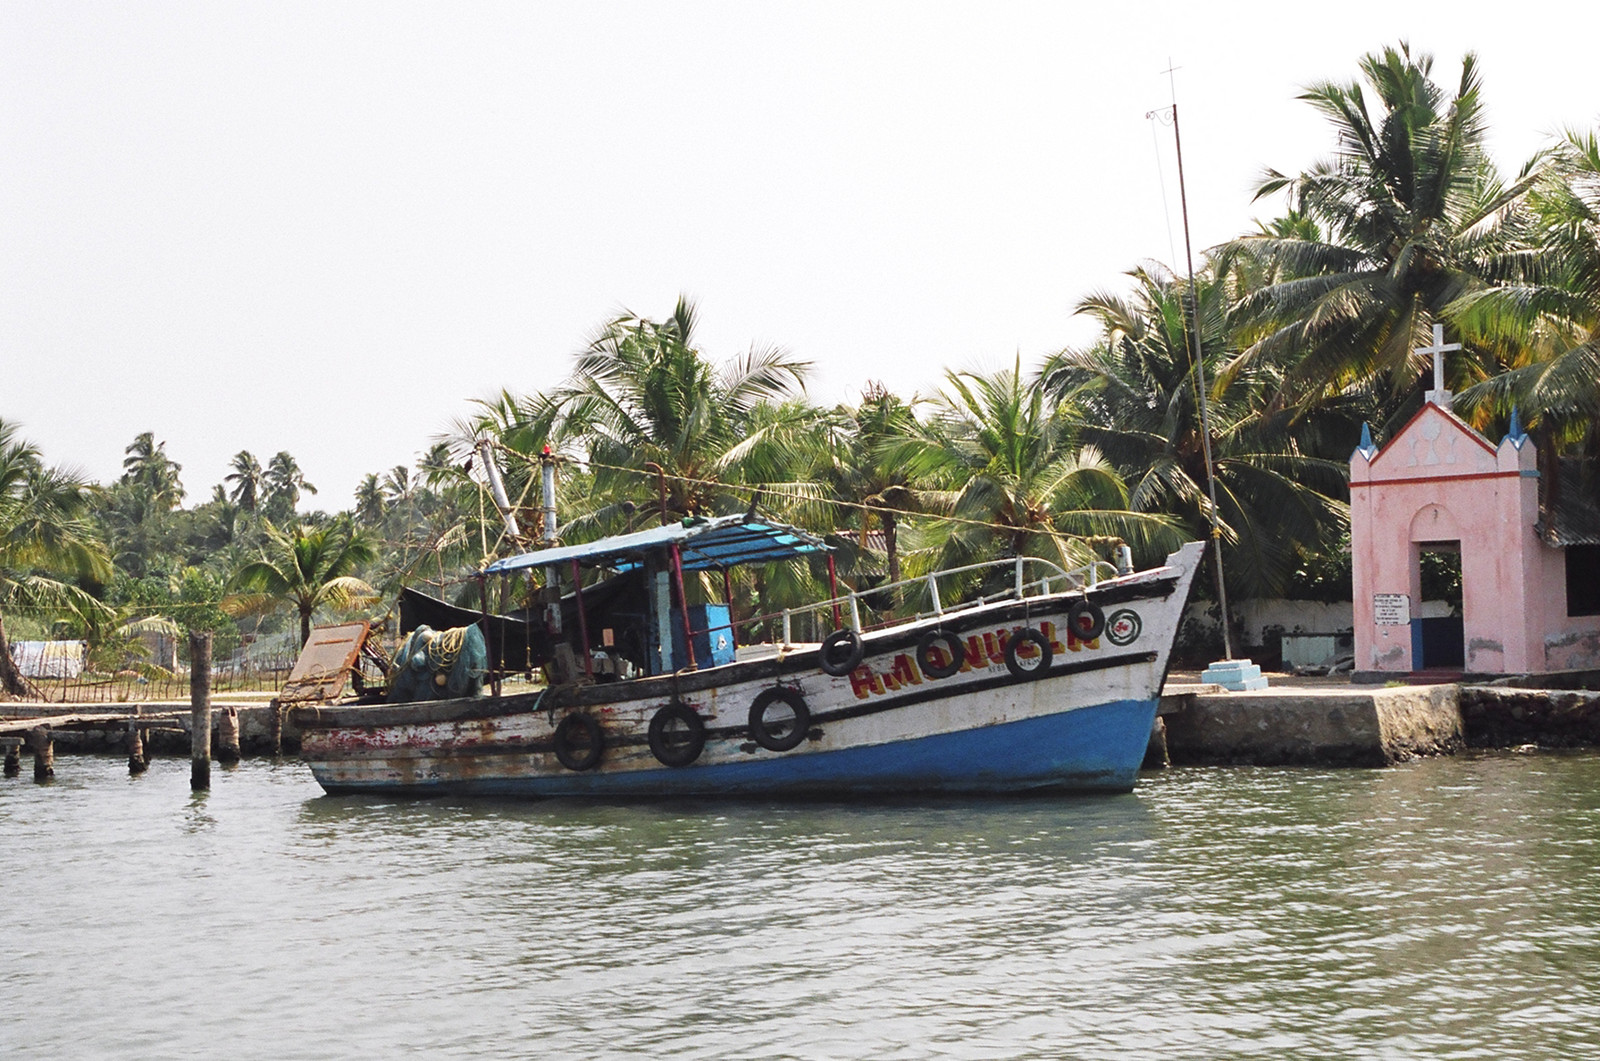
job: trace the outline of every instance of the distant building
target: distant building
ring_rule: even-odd
[[[1350,463],[1355,656],[1355,671],[1373,676],[1431,670],[1477,673],[1533,673],[1600,667],[1600,511],[1580,492],[1576,464],[1540,470],[1535,449],[1513,415],[1512,428],[1497,446],[1452,413],[1449,393],[1437,385],[1423,408],[1380,450],[1366,432]],[[1421,578],[1422,557],[1429,552],[1445,553],[1448,563],[1459,563],[1461,590],[1459,614],[1440,614],[1437,604],[1424,615]]]
[[[143,648],[148,662],[169,671],[176,671],[178,665],[177,640],[174,636],[156,631],[146,631],[138,634],[138,639]]]

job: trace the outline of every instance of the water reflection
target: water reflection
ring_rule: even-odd
[[[1529,770],[1529,762],[1491,756],[1349,774],[1283,771],[1259,779],[1241,775],[1256,795],[1229,801],[1237,809],[1220,828],[1190,833],[1172,854],[1186,864],[1218,857],[1236,869],[1225,892],[1194,907],[1199,919],[1216,924],[1237,922],[1240,907],[1254,908],[1253,927],[1264,935],[1252,949],[1248,977],[1226,964],[1194,961],[1189,968],[1207,1010],[1231,998],[1254,1013],[1282,1013],[1269,1032],[1275,1050],[1392,1056],[1553,1056],[1588,1043],[1587,1030],[1528,1024],[1519,1015],[1564,996],[1568,1016],[1593,1016],[1593,994],[1572,995],[1570,972],[1556,975],[1530,945],[1554,941],[1566,964],[1595,968],[1594,933],[1577,928],[1593,921],[1600,904],[1592,872],[1593,848],[1579,838],[1598,823],[1593,809],[1574,821],[1574,800],[1600,779],[1594,759],[1542,759],[1544,770]],[[1575,866],[1569,849],[1575,840],[1588,856]],[[1173,789],[1162,785],[1153,794],[1158,800]]]
[[[0,785],[10,855],[27,874],[8,874],[0,931],[20,944],[0,967],[0,1034],[11,1056],[209,1056],[221,1040],[235,1057],[312,1058],[430,1052],[449,1057],[1120,1057],[1156,1050],[1188,1057],[1559,1057],[1591,1051],[1600,967],[1600,757],[1493,756],[1424,762],[1385,771],[1190,769],[1147,777],[1133,797],[856,804],[701,803],[624,805],[324,797],[298,765],[248,762],[191,800],[185,761],[160,760],[134,785],[120,760],[65,759],[57,786]],[[138,916],[73,916],[134,907]],[[118,971],[137,955],[137,978]]]

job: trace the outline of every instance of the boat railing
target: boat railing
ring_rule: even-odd
[[[1039,557],[1019,557],[953,567],[865,590],[855,590],[817,603],[782,610],[782,645],[793,645],[793,621],[795,617],[815,613],[832,613],[836,627],[846,625],[857,632],[939,618],[1007,599],[1021,600],[1033,597],[1093,588],[1107,571],[1113,579],[1121,574],[1113,564],[1098,560],[1071,570]],[[861,615],[862,598],[878,596],[904,588],[926,590],[931,610],[869,627],[863,626]],[[1013,576],[1003,589],[948,605],[941,598],[940,581],[1006,567],[1012,568]],[[772,616],[758,616],[745,622],[758,622]]]
[[[1101,559],[1070,570],[1041,557],[1021,557],[963,565],[843,594],[800,607],[709,625],[705,630],[684,629],[687,637],[727,630],[735,642],[744,641],[737,633],[781,617],[780,651],[794,646],[794,619],[808,615],[831,614],[834,629],[850,628],[859,634],[956,614],[1004,600],[1024,600],[1063,592],[1086,591],[1096,586],[1104,573],[1114,579],[1128,573]],[[869,625],[862,623],[862,600],[904,589],[925,590],[931,609]],[[940,590],[940,581],[1008,568],[1012,575],[1001,588],[947,605]],[[584,668],[593,677],[594,655],[592,650]]]

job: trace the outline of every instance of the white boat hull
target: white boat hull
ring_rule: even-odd
[[[675,796],[792,797],[1059,790],[1124,791],[1131,789],[1146,748],[1179,619],[1201,554],[1198,543],[1172,555],[1167,567],[1102,584],[1088,594],[1108,615],[1106,632],[1084,643],[1066,633],[1065,611],[1082,593],[999,603],[864,636],[864,660],[852,673],[835,677],[821,671],[815,646],[708,670],[538,694],[408,705],[298,709],[303,755],[327,791],[621,798]],[[777,686],[801,697],[810,715],[804,738],[791,750],[773,751],[752,739],[751,705],[759,694]],[[686,704],[705,722],[704,749],[686,766],[666,766],[652,750],[647,731],[655,714],[671,703]],[[582,711],[599,722],[604,747],[597,764],[577,770],[562,765],[556,753],[556,727],[570,711]],[[959,672],[933,678],[917,663],[916,642],[935,628],[960,637],[965,649]],[[1006,645],[1018,627],[1037,629],[1051,645],[1048,666],[1021,677],[1005,664]]]

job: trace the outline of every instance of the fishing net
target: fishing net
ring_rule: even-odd
[[[420,626],[406,638],[397,654],[388,702],[398,703],[480,696],[487,667],[487,647],[482,633],[476,625],[436,631],[426,626]]]

